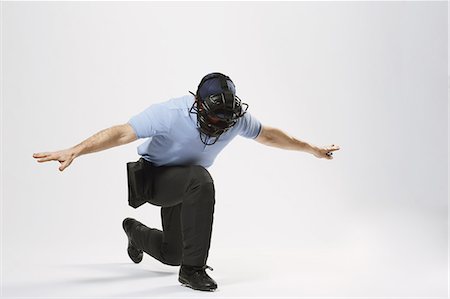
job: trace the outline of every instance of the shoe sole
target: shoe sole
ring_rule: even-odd
[[[183,286],[188,287],[195,290],[206,291],[212,292],[216,291],[217,288],[196,288],[189,284],[189,282],[179,277],[179,281],[182,285]]]

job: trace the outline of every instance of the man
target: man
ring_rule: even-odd
[[[132,142],[139,138],[150,138],[137,149],[142,158],[138,161],[127,163],[129,194],[129,204],[136,208],[146,202],[161,207],[162,231],[154,228],[150,228],[132,218],[126,218],[123,222],[123,227],[128,238],[128,256],[137,264],[142,260],[144,252],[167,265],[180,265],[179,280],[182,284],[197,290],[212,291],[217,288],[217,284],[204,270],[213,268],[206,265],[210,245],[215,199],[214,182],[207,170],[221,150],[237,135],[252,139],[266,145],[292,150],[304,151],[312,154],[319,158],[333,159],[332,152],[340,149],[335,145],[323,148],[311,145],[288,135],[278,129],[264,126],[247,111],[248,105],[242,102],[236,95],[235,85],[229,77],[220,73],[210,73],[202,79],[195,94],[175,98],[165,102],[152,105],[144,111],[133,117],[125,124],[112,127],[101,131],[72,148],[55,152],[37,153],[32,156],[39,162],[60,161],[59,171],[63,171],[79,156]]]

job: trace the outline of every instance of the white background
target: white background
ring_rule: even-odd
[[[447,297],[448,276],[448,196],[447,2],[270,2],[230,3],[2,2],[2,296],[115,297],[271,296],[384,297]],[[215,71],[226,73],[235,82],[238,96],[250,105],[250,111],[264,124],[274,126],[315,145],[341,145],[333,160],[318,159],[309,154],[266,147],[248,139],[237,138],[217,159],[211,170],[216,186],[216,208],[209,265],[216,269],[209,274],[219,283],[219,291],[209,295],[178,286],[178,267],[165,266],[145,255],[143,263],[134,266],[126,255],[126,238],[121,227],[122,219],[130,215],[153,227],[160,228],[159,208],[147,204],[137,210],[127,206],[126,162],[138,159],[136,148],[142,141],[78,158],[65,172],[58,172],[58,163],[37,164],[31,153],[70,148],[101,129],[124,122],[150,105],[194,91],[203,75]]]

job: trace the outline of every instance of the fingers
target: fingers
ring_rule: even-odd
[[[33,158],[37,159],[37,162],[41,162],[39,163],[50,161],[56,161],[60,162],[59,171],[64,171],[72,162],[74,158],[65,151],[59,151],[57,152],[49,152],[35,153],[33,154]]]
[[[50,153],[45,153],[43,154],[36,154],[32,156],[37,159],[38,159],[37,162],[45,162],[54,160],[58,160],[58,157]]]
[[[332,144],[331,146],[327,148],[327,149],[331,151],[335,151],[340,149],[341,148],[337,145]]]
[[[339,145],[331,144],[332,145],[323,149],[325,156],[324,154],[324,158],[329,159],[327,160],[332,160],[333,158],[333,151],[336,151],[340,149]]]
[[[333,159],[332,154],[333,156],[333,151],[336,151],[340,149],[340,147],[336,145],[332,144],[332,145],[324,149],[325,153],[325,157],[328,159]]]
[[[42,158],[49,155],[51,153],[45,152],[43,153],[33,153],[33,158]]]
[[[52,161],[54,160],[62,162],[63,160],[58,152],[45,152],[43,153],[35,153],[33,154],[33,158],[37,159],[37,162],[41,163],[43,162]]]
[[[60,171],[62,171],[66,168],[71,164],[72,160],[67,160],[63,162],[62,162],[60,167],[59,168]]]

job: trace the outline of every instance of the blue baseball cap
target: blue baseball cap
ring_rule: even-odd
[[[211,73],[204,76],[201,82],[197,91],[197,96],[203,99],[211,95],[220,94],[225,92],[229,92],[231,91],[233,95],[236,95],[236,89],[234,84],[232,80],[227,76],[221,73],[214,72],[216,73]],[[229,90],[226,90],[222,88],[220,80],[217,75],[225,76],[227,85]]]

